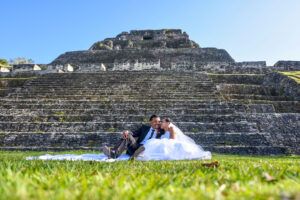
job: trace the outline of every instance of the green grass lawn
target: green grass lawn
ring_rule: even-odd
[[[99,199],[224,199],[280,199],[285,198],[300,199],[300,156],[270,157],[254,157],[223,155],[214,155],[212,160],[220,163],[220,167],[207,167],[200,165],[206,161],[174,161],[144,162],[140,161],[132,162],[117,162],[111,163],[87,161],[55,161],[25,160],[25,156],[36,156],[54,152],[18,152],[0,151],[0,199]],[[71,153],[75,154],[88,153],[97,153],[89,151],[75,151],[71,152],[58,152],[54,154]]]

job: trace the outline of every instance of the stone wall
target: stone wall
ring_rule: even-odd
[[[132,49],[146,49],[169,48],[199,48],[199,45],[193,41],[189,39],[189,36],[184,31],[184,33],[179,29],[164,29],[160,30],[133,30],[129,32],[123,32],[114,38],[106,38],[105,40],[97,42],[92,45],[89,50],[111,50]]]
[[[275,63],[274,67],[279,68],[283,71],[295,71],[300,70],[300,61],[279,61]]]
[[[278,73],[274,72],[276,73],[271,73],[266,76],[265,75],[264,82],[261,84],[264,86],[271,86],[278,89],[278,90],[281,94],[282,95],[295,97],[295,100],[300,101],[300,85],[294,80],[280,73]]]
[[[111,70],[115,71],[130,70],[128,71],[136,70],[134,71],[149,70],[160,70],[161,68],[160,64],[160,60],[156,60],[148,62],[143,62],[140,60],[123,61],[117,60],[114,62],[113,69]]]
[[[103,50],[91,51],[83,51],[67,52],[61,55],[50,64],[53,65],[61,65],[70,64],[74,66],[83,66],[91,64],[111,64],[122,59],[125,63],[131,60],[138,60],[144,62],[153,62],[153,60],[160,60],[162,70],[163,69],[171,69],[171,63],[179,63],[185,61],[191,63],[191,65],[196,64],[200,67],[210,62],[214,62],[219,63],[224,62],[229,63],[233,63],[234,61],[226,51],[221,49],[211,48],[195,48],[187,49],[181,48],[183,49],[158,49],[152,50],[144,49],[140,50],[134,49],[130,50],[108,51]]]
[[[11,69],[12,68],[4,67],[0,66],[0,73],[9,73]]]
[[[300,70],[300,67],[286,68],[288,67],[281,67],[265,66],[264,61],[260,62],[242,62],[220,61],[209,61],[209,58],[205,61],[198,60],[201,55],[183,55],[172,55],[177,53],[168,51],[171,55],[168,56],[161,54],[162,55],[149,54],[145,57],[136,55],[134,56],[126,55],[116,56],[110,59],[102,52],[69,52],[61,56],[55,61],[48,65],[28,65],[20,67],[17,65],[9,72],[1,72],[2,77],[3,76],[20,73],[32,73],[41,74],[63,72],[88,72],[111,71],[139,71],[143,70],[174,71],[184,71],[188,72],[195,71],[204,71],[209,73],[224,74],[266,74],[279,71]],[[44,68],[38,69],[41,66]]]
[[[33,77],[33,74],[30,73],[28,74],[20,74],[16,76],[12,76],[9,74],[5,74],[5,77],[7,77],[3,79],[2,80],[0,76],[0,97],[4,97],[13,92],[18,88],[22,86],[28,81],[37,77]]]
[[[270,133],[272,143],[275,145],[288,147],[291,149],[291,153],[300,155],[300,145],[299,147],[300,141],[300,114],[284,114],[272,113],[274,114],[268,113],[262,113],[258,114],[248,114],[246,117],[248,121],[255,122],[260,132],[266,132]]]

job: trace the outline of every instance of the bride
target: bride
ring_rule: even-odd
[[[145,149],[142,153],[141,152],[135,160],[176,160],[211,159],[211,153],[208,151],[204,151],[201,146],[197,145],[193,139],[183,134],[181,130],[176,126],[172,122],[169,118],[164,118],[161,123],[161,129],[164,129],[165,133],[161,137],[160,139],[152,139],[148,140],[144,145]]]

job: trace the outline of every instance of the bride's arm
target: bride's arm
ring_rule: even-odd
[[[170,127],[169,131],[170,129],[170,139],[175,139],[175,133],[176,135],[174,128],[172,127]]]

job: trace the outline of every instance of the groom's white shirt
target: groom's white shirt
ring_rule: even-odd
[[[143,144],[143,146],[150,137],[153,129],[154,131],[152,138],[156,138],[156,130],[155,130],[151,127],[148,132],[145,138],[144,139],[140,144]]]

